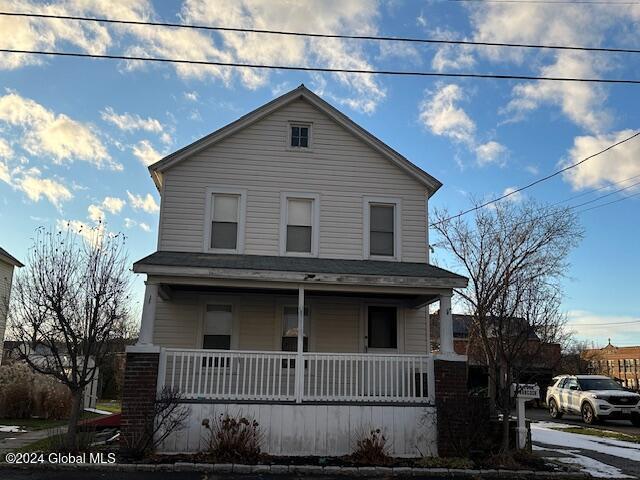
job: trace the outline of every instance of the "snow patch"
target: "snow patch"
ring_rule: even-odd
[[[113,413],[111,412],[94,408],[85,408],[84,410],[88,412],[93,413],[104,415],[110,415]]]
[[[18,426],[12,426],[0,425],[0,433],[24,433],[27,431]]]
[[[584,435],[566,432],[549,428],[551,426],[557,428],[561,428],[563,424],[556,424],[547,422],[531,423],[531,429],[532,441],[548,445],[552,445],[564,447],[569,446],[575,449],[589,450],[630,460],[640,461],[640,444],[612,439],[597,437],[591,437]]]
[[[561,462],[578,466],[582,472],[587,473],[593,477],[610,478],[636,478],[625,474],[618,468],[601,462],[589,457],[581,455],[573,451],[562,451],[571,453],[572,457],[559,457],[555,459]]]

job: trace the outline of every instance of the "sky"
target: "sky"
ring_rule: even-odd
[[[41,57],[0,52],[0,246],[24,260],[36,227],[77,228],[102,220],[109,231],[126,233],[131,262],[143,257],[156,249],[159,197],[146,169],[149,164],[217,129],[302,83],[445,184],[430,201],[430,208],[447,208],[452,214],[469,207],[474,200],[491,199],[605,148],[640,129],[640,86],[584,83],[381,76],[251,70],[209,66],[154,64],[147,62]],[[319,2],[291,2],[284,0],[235,0],[223,1],[77,0],[38,2],[22,0],[0,0],[0,10],[309,32],[457,39],[495,42],[640,48],[640,5],[617,4],[494,2],[330,0]],[[640,79],[640,55],[533,49],[434,45],[276,36],[0,16],[0,48],[68,51],[98,54],[117,54],[231,62],[355,68]],[[640,344],[640,196],[579,214],[586,236],[570,257],[563,307],[578,338],[602,346],[610,339],[616,345]],[[509,199],[573,205],[613,193],[590,207],[640,192],[640,137]],[[136,278],[134,291],[137,299],[142,295],[143,278]]]

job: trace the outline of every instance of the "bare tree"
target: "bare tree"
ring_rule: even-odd
[[[92,382],[110,341],[128,319],[130,278],[124,246],[124,235],[105,235],[103,225],[75,232],[69,228],[63,231],[48,231],[42,228],[37,229],[25,266],[16,277],[10,311],[10,330],[13,338],[19,342],[19,356],[35,371],[55,377],[69,388],[73,399],[65,442],[68,448],[75,449],[77,442],[77,428],[80,417],[84,389]]]
[[[567,269],[567,256],[581,239],[582,231],[575,215],[569,210],[544,207],[532,202],[503,202],[490,209],[477,209],[472,222],[460,217],[451,219],[447,211],[436,211],[434,226],[440,238],[436,245],[445,249],[469,278],[468,288],[458,291],[464,307],[473,319],[470,336],[486,360],[489,370],[490,394],[503,418],[502,450],[509,449],[509,417],[511,406],[510,390],[512,382],[517,382],[521,374],[541,352],[546,343],[562,340],[564,319],[560,309],[562,294],[560,282]]]

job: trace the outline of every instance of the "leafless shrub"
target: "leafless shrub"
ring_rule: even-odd
[[[362,434],[356,439],[355,448],[351,456],[354,462],[367,465],[388,465],[392,460],[389,450],[390,450],[385,436],[380,429],[373,429],[368,432]]]
[[[242,416],[234,417],[227,414],[221,414],[210,423],[208,419],[203,420],[202,424],[209,432],[208,451],[217,463],[254,463],[260,459],[262,437],[258,422],[253,419]]]
[[[145,415],[144,422],[145,428],[137,433],[132,433],[122,437],[121,453],[126,457],[137,459],[141,458],[153,451],[171,434],[183,430],[186,426],[190,413],[190,408],[183,403],[183,396],[178,390],[164,387],[154,404],[152,413]]]

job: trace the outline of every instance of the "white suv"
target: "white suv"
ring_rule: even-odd
[[[546,401],[549,408],[550,416],[555,419],[561,418],[564,413],[573,413],[580,414],[585,423],[591,424],[598,420],[615,419],[629,419],[636,426],[640,426],[640,395],[627,391],[616,382],[609,377],[597,375],[563,375],[554,378],[554,384],[547,389]]]

